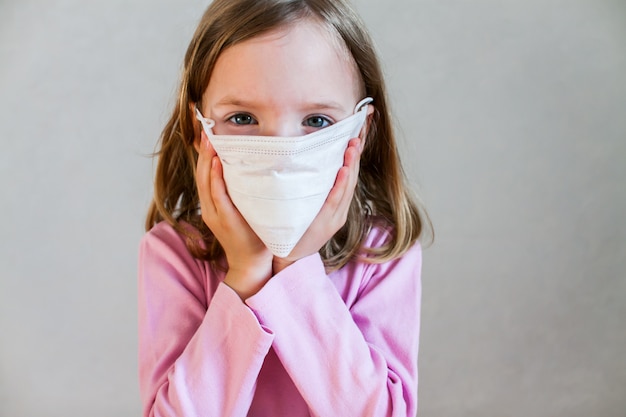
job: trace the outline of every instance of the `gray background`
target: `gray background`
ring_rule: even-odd
[[[438,234],[434,245],[425,251],[423,315],[420,362],[420,417],[581,416],[626,417],[626,39],[626,3],[618,0],[396,0],[392,2],[361,0],[356,2],[380,49],[398,122],[407,173],[427,204]],[[139,416],[136,368],[136,256],[145,213],[151,193],[152,150],[172,104],[184,49],[206,2],[158,1],[0,0],[0,334],[0,416]]]

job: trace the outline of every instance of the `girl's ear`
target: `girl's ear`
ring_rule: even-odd
[[[375,108],[372,104],[368,104],[367,107],[367,113],[365,122],[359,134],[359,139],[360,137],[363,142],[366,140],[370,125],[372,121],[372,116],[375,110]]]

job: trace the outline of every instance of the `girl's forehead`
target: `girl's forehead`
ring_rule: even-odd
[[[268,93],[271,89],[276,94],[281,94],[285,91],[300,95],[306,91],[319,92],[326,96],[330,91],[341,95],[349,94],[356,99],[361,89],[361,78],[353,58],[340,37],[325,25],[311,19],[306,19],[293,24],[272,30],[228,47],[218,57],[208,84],[207,93],[225,89],[241,89],[249,92]]]
[[[339,56],[345,59],[353,59],[343,40],[335,28],[331,25],[314,18],[306,18],[294,22],[276,27],[251,38],[246,41],[261,42],[270,40],[288,42],[293,38],[300,38],[304,36],[312,40],[314,38],[323,42],[334,49]]]
[[[334,27],[312,18],[306,18],[286,25],[280,26],[238,43],[223,51],[222,54],[229,49],[245,43],[256,44],[266,48],[281,48],[300,47],[305,48],[308,54],[313,55],[328,54],[330,53],[334,55],[340,60],[356,66],[353,58],[347,46]]]

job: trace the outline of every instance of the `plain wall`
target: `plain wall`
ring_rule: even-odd
[[[436,229],[436,243],[424,252],[422,333],[420,359],[420,417],[626,416],[626,2],[614,0],[395,0],[390,2],[361,0],[356,3],[378,44],[399,129],[406,172],[426,203]],[[172,106],[183,53],[206,2],[158,1],[0,0],[0,392],[0,416],[139,416],[136,349],[136,252],[151,192],[153,163],[149,157]]]

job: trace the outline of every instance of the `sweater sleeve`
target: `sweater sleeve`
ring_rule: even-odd
[[[347,305],[325,272],[320,256],[316,254],[300,260],[273,277],[261,291],[246,301],[262,323],[275,334],[274,349],[314,416],[415,416],[417,409],[417,362],[420,316],[421,280],[421,249],[417,244],[402,257],[384,264],[374,265],[357,264],[352,270],[349,279],[359,281],[359,291],[353,303]]]
[[[269,330],[260,325],[256,317],[233,291],[214,276],[205,263],[195,260],[188,252],[183,241],[173,229],[157,226],[144,237],[140,248],[138,289],[139,299],[139,366],[140,388],[144,416],[245,416],[251,404],[256,380],[264,359],[272,344],[273,336]]]

